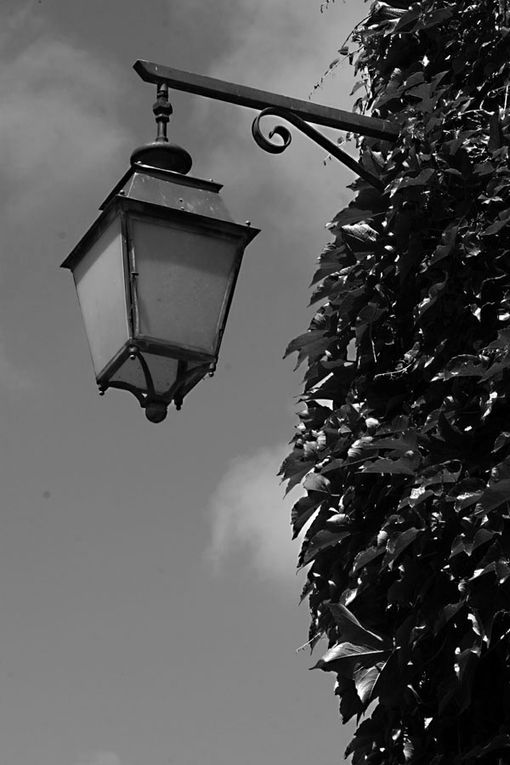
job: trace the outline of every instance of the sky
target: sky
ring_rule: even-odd
[[[193,389],[180,413],[172,410],[164,424],[149,424],[133,396],[117,390],[99,398],[71,276],[58,267],[95,218],[99,205],[127,168],[132,148],[153,138],[153,88],[139,80],[131,65],[140,58],[350,110],[353,72],[339,67],[314,89],[355,23],[367,12],[362,0],[338,0],[322,10],[318,0],[4,0],[0,12],[0,249],[0,479],[0,765],[299,765],[341,762],[349,733],[340,726],[332,676],[307,670],[317,659],[298,649],[308,638],[307,604],[297,605],[304,575],[294,572],[299,544],[290,540],[289,510],[300,489],[285,499],[276,474],[295,427],[302,373],[281,358],[287,343],[309,325],[308,288],[318,255],[329,237],[325,225],[351,198],[349,172],[300,135],[279,157],[264,154],[251,139],[252,111],[174,92],[170,136],[193,154],[193,175],[224,183],[223,196],[236,221],[249,220],[263,231],[247,249],[223,342],[217,374]]]

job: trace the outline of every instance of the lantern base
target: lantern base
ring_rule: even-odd
[[[125,390],[135,396],[149,421],[153,423],[160,423],[166,419],[168,407],[173,403],[178,412],[181,409],[185,395],[206,376],[214,362],[197,358],[185,360],[162,354],[156,341],[137,338],[131,339],[96,379],[101,397],[110,388]]]

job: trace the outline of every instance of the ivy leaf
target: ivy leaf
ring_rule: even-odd
[[[306,490],[312,492],[318,492],[322,494],[331,494],[331,481],[324,476],[318,473],[313,472],[306,477],[303,485]]]
[[[479,512],[489,512],[499,507],[503,504],[510,501],[510,479],[505,479],[493,484],[486,489],[481,496],[478,504]]]
[[[486,160],[482,162],[476,163],[473,169],[474,174],[478,176],[488,176],[494,174],[494,165],[490,160]]]
[[[441,260],[449,256],[455,247],[459,226],[451,223],[443,233],[442,238],[442,243],[436,249],[429,263],[430,265],[434,265]]]
[[[462,600],[456,603],[452,603],[447,605],[441,609],[433,627],[434,634],[436,634],[446,626],[459,612],[466,604]]]
[[[358,315],[356,330],[356,335],[357,341],[359,344],[367,329],[370,327],[386,313],[386,309],[380,308],[376,303],[370,302],[362,308]]]
[[[330,295],[330,303],[334,306],[340,306],[343,314],[346,318],[354,318],[357,314],[359,309],[363,304],[366,296],[364,287],[360,287],[341,291],[338,295],[334,294]]]
[[[495,752],[499,752],[510,751],[510,735],[504,734],[493,737],[486,745],[477,746],[471,749],[463,755],[464,762],[468,762],[471,759],[482,759],[488,754]]]
[[[341,229],[345,240],[355,253],[368,252],[372,250],[374,243],[377,239],[378,235],[376,231],[366,222],[358,222],[358,223],[342,225]]]
[[[436,283],[431,286],[428,291],[428,295],[419,303],[417,310],[418,316],[422,317],[425,312],[433,306],[444,291],[448,280],[448,275],[444,273],[444,280]]]
[[[498,220],[492,224],[483,231],[483,234],[487,236],[496,234],[500,231],[510,223],[510,208],[498,214]]]
[[[382,638],[373,632],[363,627],[353,613],[345,606],[339,603],[329,603],[328,606],[338,628],[342,640],[379,650],[384,647]]]
[[[349,224],[353,224],[369,220],[373,217],[373,212],[368,209],[363,209],[353,205],[351,205],[343,210],[334,217],[329,227],[330,229],[337,228],[339,229],[343,226]]]
[[[478,502],[483,492],[479,490],[471,491],[470,490],[458,493],[455,499],[454,508],[456,512],[461,512],[467,508]]]
[[[403,498],[399,504],[398,510],[408,507],[416,507],[429,498],[435,496],[436,492],[431,489],[426,489],[424,485],[419,485],[411,489],[409,496]]]
[[[416,22],[419,18],[422,11],[420,6],[413,8],[402,15],[394,29],[394,34],[407,32],[411,31],[414,26]]]
[[[481,378],[481,381],[485,381],[495,379],[502,379],[502,376],[505,371],[510,368],[510,354],[507,354],[502,358],[491,365],[486,371]]]
[[[354,561],[353,568],[353,573],[356,573],[360,569],[367,565],[375,559],[380,556],[384,554],[385,550],[383,547],[378,547],[372,546],[360,552],[356,557]]]
[[[448,20],[453,17],[453,12],[452,8],[448,7],[439,8],[434,11],[429,15],[428,14],[424,22],[424,28],[431,28]]]
[[[318,498],[309,495],[299,499],[294,505],[291,512],[291,522],[293,530],[293,540],[297,537],[304,526],[317,510],[320,506],[323,500],[322,495]]]
[[[411,545],[422,532],[421,530],[414,527],[412,527],[399,534],[394,538],[389,537],[387,544],[387,551],[382,564],[391,568],[393,564],[409,545]]]
[[[450,555],[450,559],[462,553],[471,556],[472,552],[478,548],[483,544],[492,541],[496,535],[496,532],[487,530],[489,529],[480,528],[475,535],[475,537],[470,541],[467,539],[465,534],[461,534],[456,537],[452,544],[452,550]]]
[[[368,455],[373,452],[378,447],[373,443],[374,439],[370,436],[361,436],[352,443],[348,450],[347,455],[350,459],[358,459],[364,455]]]
[[[395,474],[414,475],[416,471],[416,459],[403,457],[402,458],[394,460],[386,458],[380,458],[365,464],[362,469],[362,473]]]
[[[353,671],[353,678],[358,695],[363,705],[367,706],[375,695],[376,686],[383,670],[387,662],[378,662],[375,666],[367,668],[363,667],[359,667]]]
[[[456,356],[447,363],[443,371],[438,373],[432,380],[448,380],[457,377],[483,377],[487,368],[480,360],[478,356],[470,355],[466,355]]]
[[[406,78],[405,82],[405,86],[408,90],[421,84],[425,82],[425,76],[423,71],[418,71],[413,73],[410,77]]]
[[[498,451],[507,445],[510,441],[510,432],[506,431],[502,431],[497,437],[494,444],[492,451],[494,453]]]
[[[489,574],[494,574],[497,582],[500,585],[504,584],[510,577],[510,567],[505,561],[494,561],[479,569],[475,570],[474,575],[468,580],[471,582]]]
[[[312,361],[321,356],[328,347],[330,343],[330,339],[326,335],[325,330],[310,330],[296,338],[288,345],[283,358],[285,358],[292,353],[297,352],[298,358],[295,369],[299,367],[307,357]]]
[[[479,660],[479,651],[468,648],[461,652],[456,658],[455,669],[457,673],[459,686],[458,694],[459,698],[459,713],[462,713],[469,705],[471,701],[471,693],[474,676]]]
[[[311,539],[304,542],[299,558],[298,566],[302,567],[308,564],[316,557],[319,552],[336,545],[350,535],[350,531],[332,532],[325,530],[321,530],[314,535]]]
[[[373,445],[380,449],[391,449],[392,451],[403,452],[412,451],[416,449],[418,442],[417,434],[413,431],[409,431],[396,438],[392,438],[384,437],[376,440]]]
[[[338,643],[328,650],[311,669],[321,669],[324,671],[333,671],[342,676],[352,678],[356,667],[373,667],[382,661],[388,658],[391,652],[391,649],[371,649],[362,645],[357,645],[347,641]]]
[[[365,765],[366,761],[366,756],[374,750],[377,755],[380,754],[373,742],[378,740],[379,727],[377,719],[370,717],[362,722],[357,729],[354,737],[351,741],[346,749],[344,754],[346,758],[353,754],[352,765]]]
[[[364,419],[352,404],[345,404],[340,407],[340,411],[342,418],[354,435],[359,435],[364,428]]]
[[[353,681],[348,678],[337,676],[335,686],[335,694],[340,696],[340,712],[342,720],[344,724],[350,720],[355,715],[360,715],[363,711],[363,706],[361,703]]]
[[[393,183],[390,188],[392,193],[410,188],[415,188],[428,187],[435,173],[434,168],[425,168],[416,176],[406,176]]]
[[[315,465],[315,461],[307,461],[303,459],[303,450],[295,449],[289,456],[285,458],[277,475],[282,475],[282,481],[287,481],[286,494],[299,483],[303,478]]]
[[[494,111],[490,118],[489,129],[489,136],[488,149],[492,152],[502,147],[503,143],[503,139],[501,127],[501,122],[499,116],[498,111]]]
[[[494,350],[503,351],[510,350],[510,328],[505,328],[498,331],[497,339],[488,344],[485,348],[485,350]]]

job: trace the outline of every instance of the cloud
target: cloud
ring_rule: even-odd
[[[43,26],[42,19],[34,13],[34,0],[27,0],[24,2],[17,1],[15,5],[11,1],[11,8],[5,11],[2,20],[2,26],[0,30],[0,51],[15,50],[17,42],[19,45],[19,37],[27,33],[32,34],[37,33]]]
[[[53,265],[64,245],[55,240],[57,236],[65,238],[67,230],[81,213],[81,207],[90,205],[92,215],[97,207],[97,189],[106,188],[111,182],[111,169],[132,144],[118,118],[117,107],[119,92],[115,69],[62,41],[51,39],[31,13],[31,3],[26,3],[8,18],[9,40],[0,32],[0,62],[3,68],[0,83],[0,146],[0,184],[4,192],[0,206],[2,237],[0,270],[1,310],[11,323],[18,319],[18,335],[0,335],[0,390],[23,394],[37,390],[30,368],[33,360],[22,326],[28,313],[23,314],[22,306],[32,302],[31,293],[39,303],[44,303],[44,296],[39,294],[38,281],[41,270]],[[19,42],[19,48],[13,49],[12,40]]]
[[[236,555],[242,555],[243,564],[247,560],[262,579],[296,584],[296,562],[300,544],[291,540],[290,513],[293,502],[289,497],[283,498],[283,489],[276,474],[283,458],[288,451],[288,445],[279,445],[272,448],[264,449],[253,455],[234,459],[219,483],[212,497],[208,511],[212,519],[212,535],[208,558],[216,570],[228,564]]]
[[[119,96],[115,70],[92,57],[85,51],[76,49],[64,42],[43,37],[25,46],[16,56],[3,56],[0,89],[2,108],[0,115],[0,142],[3,148],[0,163],[0,181],[9,191],[8,209],[3,206],[2,213],[12,221],[12,215],[16,221],[61,200],[63,194],[78,186],[84,188],[96,174],[100,174],[123,152],[127,152],[128,136],[117,117],[116,106]]]
[[[35,380],[27,369],[15,363],[6,349],[4,341],[0,337],[0,387],[5,391],[21,395],[25,395],[29,393],[33,394],[37,389]]]
[[[118,755],[113,752],[105,751],[98,751],[85,755],[76,762],[75,765],[121,765],[121,761]]]
[[[300,253],[303,264],[309,267],[310,252],[318,252],[330,237],[322,227],[353,194],[345,188],[355,177],[338,162],[323,163],[327,154],[292,127],[293,143],[282,156],[269,156],[254,144],[250,135],[250,125],[255,113],[235,106],[222,107],[206,99],[193,99],[194,122],[208,126],[207,151],[199,165],[206,164],[206,174],[214,176],[216,167],[229,168],[220,180],[226,184],[226,199],[230,189],[235,189],[234,207],[258,224],[256,211],[260,209],[264,217],[264,228],[285,229],[286,241]],[[206,74],[306,100],[328,65],[336,56],[341,39],[356,21],[355,7],[332,8],[331,15],[319,13],[319,4],[290,0],[257,0],[239,0],[228,17],[230,39],[223,54],[214,59]],[[353,100],[348,95],[353,83],[352,69],[341,68],[325,80],[325,88],[315,91],[313,100],[349,109]],[[267,118],[260,123],[266,134],[278,120]],[[334,130],[330,135],[334,141],[340,136]],[[292,225],[299,220],[300,226]]]
[[[232,45],[221,59],[215,62],[215,70],[226,75],[230,72],[236,71],[246,77],[257,77],[262,88],[277,87],[291,95],[306,97],[303,89],[314,84],[336,53],[339,33],[338,26],[330,23],[306,0],[299,2],[295,0],[260,0],[255,4],[248,0],[236,3],[236,13],[230,22],[233,39]],[[282,40],[285,45],[286,56],[282,56]]]

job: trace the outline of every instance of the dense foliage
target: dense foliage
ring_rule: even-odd
[[[510,763],[510,168],[510,4],[505,0],[393,0],[374,3],[342,54],[352,58],[360,79],[356,109],[398,122],[402,130],[395,146],[367,138],[360,143],[362,162],[386,184],[383,194],[360,180],[352,184],[357,196],[330,224],[334,240],[321,255],[312,300],[320,303],[309,330],[291,343],[288,351],[307,363],[303,411],[282,474],[291,487],[302,481],[307,494],[296,502],[292,515],[294,534],[305,533],[299,563],[309,567],[304,595],[310,597],[312,646],[324,635],[330,646],[316,667],[336,673],[341,718],[360,723],[347,751],[356,765]]]

